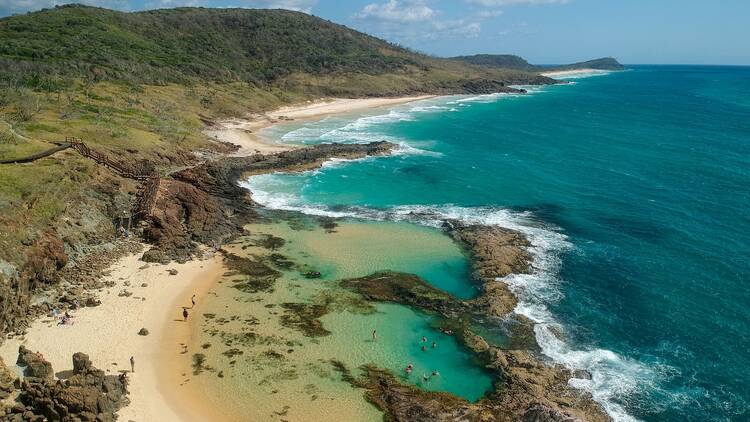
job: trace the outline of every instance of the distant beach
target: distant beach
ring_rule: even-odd
[[[242,156],[258,153],[268,154],[288,150],[294,146],[275,143],[261,136],[259,132],[275,124],[298,120],[309,120],[320,119],[330,115],[343,113],[360,112],[375,108],[392,106],[434,97],[430,95],[417,96],[351,99],[339,98],[323,99],[290,106],[286,106],[267,113],[250,115],[245,118],[238,118],[219,121],[204,131],[206,135],[221,142],[225,142],[241,146],[233,155]]]

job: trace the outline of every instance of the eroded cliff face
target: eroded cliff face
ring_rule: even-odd
[[[13,265],[5,261],[0,261],[0,324],[0,332],[4,333],[12,329],[26,325],[33,291],[39,288],[54,285],[60,281],[60,271],[68,262],[68,257],[62,241],[53,230],[48,230],[31,246],[27,250],[25,263],[19,273]]]

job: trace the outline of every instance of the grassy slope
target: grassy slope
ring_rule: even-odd
[[[128,13],[83,6],[66,6],[0,19],[0,159],[28,155],[51,147],[45,141],[61,140],[67,136],[78,136],[98,149],[128,160],[148,159],[158,164],[162,171],[184,164],[189,152],[213,146],[202,133],[202,120],[242,115],[323,96],[367,96],[411,94],[421,92],[450,92],[467,80],[490,79],[511,83],[527,81],[532,75],[519,71],[480,68],[463,63],[424,56],[316,17],[290,11],[187,8]],[[51,227],[60,232],[64,220],[103,234],[111,232],[108,220],[115,213],[113,200],[133,194],[126,182],[110,193],[108,176],[70,151],[31,164],[5,165],[0,169],[0,258],[17,263],[24,261],[20,250]],[[87,204],[88,212],[81,212],[80,204]]]

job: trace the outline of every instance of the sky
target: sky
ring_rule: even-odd
[[[87,4],[127,11],[184,6],[261,8],[284,8],[312,14],[426,53],[441,56],[465,55],[478,53],[499,54],[517,54],[536,64],[559,64],[612,55],[625,64],[727,64],[750,65],[750,0],[418,0],[78,0]],[[27,12],[70,2],[64,0],[0,0],[0,16]]]

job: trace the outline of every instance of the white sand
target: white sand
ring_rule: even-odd
[[[149,268],[139,269],[146,264],[139,260],[141,253],[120,259],[111,269],[111,275],[106,278],[116,282],[116,286],[100,292],[101,306],[81,309],[74,313],[74,325],[59,326],[50,318],[43,318],[32,325],[23,340],[16,338],[8,340],[0,347],[0,355],[11,367],[16,360],[18,347],[22,344],[34,351],[40,351],[57,372],[72,369],[72,354],[79,351],[88,354],[94,365],[110,374],[116,374],[122,370],[130,370],[129,358],[134,355],[136,372],[129,375],[131,383],[129,387],[131,404],[118,412],[122,421],[175,421],[191,419],[169,406],[175,401],[165,399],[164,393],[173,390],[164,384],[176,382],[173,378],[181,374],[175,365],[186,363],[188,354],[181,354],[181,343],[190,336],[190,326],[182,321],[182,306],[191,306],[191,295],[202,296],[224,272],[221,257],[207,255],[204,260],[196,260],[183,264],[149,264]],[[207,420],[199,408],[190,410],[197,420]],[[121,297],[117,294],[124,288],[133,293],[131,297]],[[136,333],[144,326],[151,333],[147,336],[141,336]],[[171,277],[166,270],[174,268],[179,273]],[[201,303],[191,311],[197,312]],[[144,282],[148,287],[141,287]]]
[[[308,120],[321,118],[333,114],[352,112],[406,103],[433,97],[425,95],[408,97],[386,98],[344,99],[338,98],[328,99],[296,105],[283,107],[272,112],[258,115],[252,115],[245,119],[230,119],[218,122],[214,127],[208,128],[203,132],[208,136],[219,141],[228,142],[240,146],[239,150],[232,155],[243,156],[259,153],[272,153],[292,149],[292,146],[274,143],[268,139],[264,139],[258,132],[277,123],[295,120]]]
[[[553,71],[541,73],[541,75],[553,78],[561,78],[581,75],[588,74],[604,74],[609,73],[612,71],[605,70],[585,68],[586,69],[565,70],[557,71]]]

